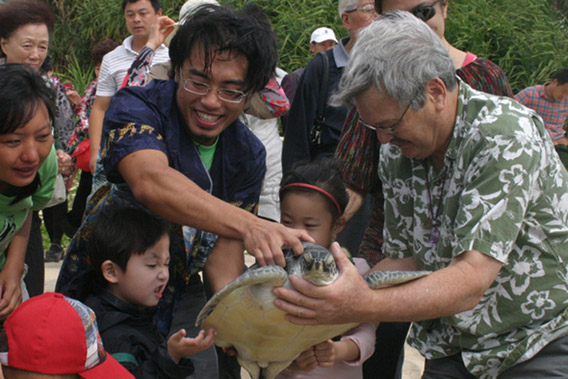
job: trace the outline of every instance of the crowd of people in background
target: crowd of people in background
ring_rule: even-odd
[[[215,347],[216,330],[202,330],[194,321],[209,297],[244,272],[246,252],[260,265],[286,265],[281,246],[289,245],[297,256],[303,253],[303,240],[329,248],[342,274],[330,288],[318,288],[291,276],[292,288],[276,288],[274,302],[291,323],[306,325],[354,322],[358,327],[304,351],[277,378],[401,378],[406,341],[425,357],[424,378],[506,378],[568,376],[568,139],[568,68],[559,68],[547,82],[526,88],[514,95],[504,70],[490,60],[456,48],[444,37],[449,0],[337,0],[338,15],[344,31],[317,24],[310,32],[309,49],[314,56],[306,67],[289,73],[278,66],[277,37],[267,14],[254,3],[235,11],[214,0],[189,0],[180,8],[177,22],[163,13],[159,0],[121,0],[121,13],[129,35],[121,42],[105,38],[92,46],[91,58],[95,76],[82,94],[58,77],[48,50],[54,28],[54,14],[47,3],[25,0],[0,5],[0,319],[6,338],[0,339],[0,363],[6,378],[37,374],[130,378],[240,378],[240,367],[232,352]],[[411,282],[381,290],[370,290],[360,274],[377,270],[430,270],[432,274]],[[62,261],[54,293],[44,294],[44,262]],[[30,341],[56,335],[51,342],[34,346]],[[42,222],[50,242],[43,248]],[[64,247],[64,234],[72,240]]]

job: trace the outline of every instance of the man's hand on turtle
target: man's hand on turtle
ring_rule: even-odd
[[[257,263],[262,266],[275,264],[284,267],[286,264],[282,250],[282,246],[290,246],[296,255],[301,255],[303,251],[302,241],[314,242],[313,238],[310,237],[306,231],[293,229],[288,228],[278,223],[263,220],[259,218],[257,223],[248,229],[244,237],[244,244],[247,251],[256,258]]]
[[[348,259],[342,251],[338,243],[333,243],[330,249],[336,261],[340,274],[337,280],[328,286],[318,287],[294,275],[289,276],[293,289],[281,287],[276,288],[272,291],[277,298],[273,303],[279,308],[287,313],[286,319],[293,323],[303,325],[338,324],[353,322],[359,322],[358,309],[364,309],[364,305],[369,302],[369,298],[364,295],[372,292],[353,264]]]

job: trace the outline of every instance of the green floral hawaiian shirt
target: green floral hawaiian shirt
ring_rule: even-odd
[[[457,116],[452,138],[445,156],[445,167],[437,171],[425,160],[405,158],[396,146],[388,144],[382,146],[379,174],[383,184],[385,207],[384,253],[391,258],[414,257],[423,269],[438,270],[447,266],[453,258],[466,251],[475,250],[492,257],[504,264],[497,278],[474,309],[453,316],[414,323],[408,342],[430,360],[460,353],[469,372],[481,378],[494,378],[505,369],[531,358],[548,343],[568,333],[568,174],[559,159],[541,119],[535,112],[508,98],[495,96],[476,91],[460,81]]]

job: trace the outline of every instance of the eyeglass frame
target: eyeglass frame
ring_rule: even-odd
[[[364,126],[374,131],[380,131],[388,133],[393,135],[397,135],[397,129],[403,120],[404,118],[411,106],[411,103],[408,103],[408,104],[400,117],[392,126],[386,127],[382,127],[370,124],[366,122],[360,117],[359,118],[359,123]]]
[[[191,79],[191,78],[183,78],[183,73],[180,69],[180,78],[183,83],[183,87],[186,91],[195,95],[205,96],[213,89],[209,84]],[[218,99],[222,101],[234,104],[239,104],[245,99],[248,94],[245,92],[231,89],[227,88],[217,88],[216,92]],[[189,81],[203,85],[207,90],[203,93],[198,92],[187,87],[187,84]],[[237,94],[242,95],[238,101],[232,100],[227,99],[222,97],[221,91],[226,91]]]
[[[410,14],[411,13],[416,17],[425,22],[426,22],[432,18],[436,15],[436,11],[435,6],[439,3],[443,1],[444,0],[435,0],[435,1],[431,3],[426,5],[422,4],[420,4],[410,10]],[[424,11],[422,10],[426,10],[430,13],[427,13],[428,17],[418,15],[419,11]],[[421,13],[424,14],[424,12]]]
[[[366,4],[360,7],[355,8],[348,10],[347,10],[343,13],[352,13],[356,11],[361,11],[365,13],[377,13],[375,9],[375,7],[373,3],[366,3]],[[439,1],[441,0],[437,0]]]

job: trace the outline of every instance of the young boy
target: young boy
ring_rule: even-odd
[[[167,342],[155,327],[153,320],[154,311],[168,282],[169,276],[169,227],[166,221],[150,214],[141,209],[127,208],[115,208],[99,215],[92,225],[90,242],[87,247],[87,252],[95,272],[95,288],[84,301],[94,310],[99,321],[99,329],[106,348],[119,362],[138,378],[170,378],[185,377],[191,374],[194,368],[190,360],[185,357],[208,348],[213,344],[216,333],[212,329],[206,334],[203,330],[194,338],[187,338],[185,329],[181,329],[170,337]]]

